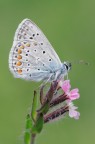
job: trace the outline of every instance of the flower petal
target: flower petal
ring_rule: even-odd
[[[72,100],[78,99],[80,96],[78,92],[78,89],[74,89],[70,91],[69,94],[69,98]]]
[[[80,92],[79,91],[79,90],[80,89],[76,88],[72,90],[71,89],[71,94],[76,93]]]
[[[64,92],[68,92],[69,91],[71,87],[70,82],[70,80],[65,80],[62,85],[63,86],[61,86]]]
[[[69,116],[72,118],[76,116],[77,115],[77,111],[72,109],[70,109],[69,112]]]
[[[75,119],[79,119],[80,114],[76,109],[79,107],[74,106],[72,102],[70,102],[69,104],[68,102],[69,110],[69,115],[70,117]]]
[[[75,119],[79,119],[80,113],[73,109],[70,109],[69,111],[69,115],[70,117]]]
[[[78,111],[75,117],[74,115],[74,119],[78,120],[80,116],[80,113]]]

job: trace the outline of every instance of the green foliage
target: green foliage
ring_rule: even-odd
[[[26,129],[31,129],[33,124],[33,122],[29,114],[28,114],[26,118]]]
[[[35,90],[34,93],[34,94],[32,106],[32,110],[31,115],[33,120],[35,121],[36,119],[37,114],[36,110],[37,106],[37,94]]]
[[[37,134],[35,133],[40,133],[43,127],[44,122],[43,118],[43,114],[40,114],[38,117],[36,122],[32,129],[32,133]]]
[[[37,111],[43,114],[46,114],[48,112],[49,108],[49,103],[45,103],[41,108],[41,109]]]
[[[24,135],[24,144],[30,144],[31,137],[30,133],[26,131]]]
[[[32,128],[33,122],[32,124],[32,120],[29,114],[28,114],[26,118],[26,126],[24,136],[24,143],[26,144],[30,144],[31,137],[31,133],[30,133]]]
[[[26,125],[25,129],[26,127],[24,137],[24,143],[26,144],[30,144],[31,140],[31,135],[36,135],[34,134],[40,133],[43,127],[44,122],[43,118],[43,114],[40,112],[41,113],[37,112],[37,94],[35,90],[34,93],[34,94],[32,106],[31,115],[29,114],[27,115],[26,120]],[[47,109],[47,107],[45,107],[42,112],[47,111],[44,109]]]

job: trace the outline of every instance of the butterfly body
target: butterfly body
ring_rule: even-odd
[[[18,27],[16,31],[13,43],[9,56],[9,66],[10,70],[16,78],[21,78],[26,80],[39,81],[43,81],[41,80],[48,81],[52,81],[58,79],[63,76],[65,76],[70,68],[70,67],[67,62],[61,63],[61,62],[58,56],[45,36],[42,32],[32,21],[28,19],[24,19]]]

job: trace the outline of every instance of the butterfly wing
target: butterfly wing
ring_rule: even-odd
[[[9,66],[11,71],[15,77],[19,78],[28,79],[26,80],[40,81],[45,79],[49,79],[50,75],[58,69],[60,69],[61,65],[61,62],[58,56],[45,36],[42,32],[31,20],[27,19],[24,19],[18,27],[16,31],[13,43],[13,45],[10,52],[9,59]]]

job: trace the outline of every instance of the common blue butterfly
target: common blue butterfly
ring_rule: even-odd
[[[67,62],[62,63],[59,58],[57,54],[45,36],[35,23],[28,19],[24,19],[19,25],[15,33],[13,44],[9,55],[9,66],[10,70],[16,78],[21,78],[26,80],[39,81],[52,81],[57,80],[63,77],[68,74],[68,70],[69,71],[71,67],[71,63]]]

